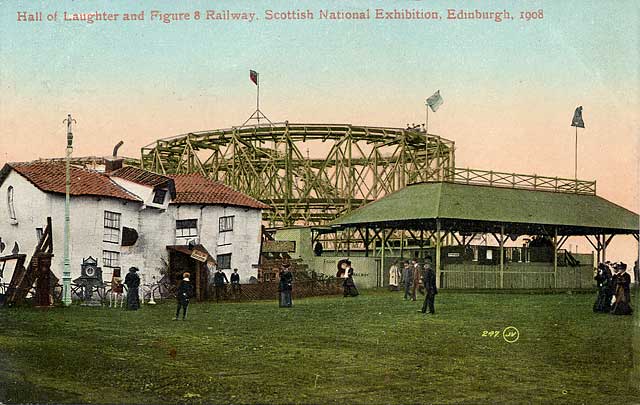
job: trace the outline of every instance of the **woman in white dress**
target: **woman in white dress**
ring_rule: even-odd
[[[399,283],[401,275],[400,271],[398,267],[398,260],[394,261],[389,271],[389,290],[392,291],[398,291],[399,289]]]

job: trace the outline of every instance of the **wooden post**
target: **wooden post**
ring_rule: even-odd
[[[504,288],[504,224],[501,224],[500,231],[500,239],[499,244],[500,242],[500,289]]]
[[[435,268],[436,274],[436,284],[438,288],[441,288],[441,247],[440,232],[441,228],[440,219],[436,219],[436,255],[435,262],[436,270]]]
[[[381,236],[382,244],[381,251],[380,272],[378,273],[383,274],[385,256],[385,252],[386,234],[386,230],[382,228]],[[382,285],[381,281],[381,277],[377,277],[377,283],[376,287],[381,287]]]
[[[196,261],[195,266],[196,292],[197,301],[203,300],[200,294],[200,262]]]
[[[369,255],[369,232],[368,227],[365,227],[364,243],[365,247],[365,257],[368,257]]]
[[[553,258],[554,270],[554,288],[558,289],[557,268],[557,227],[554,227],[553,250],[554,252]]]

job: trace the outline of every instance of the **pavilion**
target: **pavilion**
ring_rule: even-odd
[[[484,284],[490,287],[507,288],[515,284],[509,281],[510,271],[505,269],[505,243],[510,237],[513,241],[522,236],[542,237],[552,241],[547,268],[536,267],[536,281],[530,286],[556,288],[573,285],[564,283],[558,273],[559,250],[570,236],[581,236],[587,239],[597,253],[597,262],[606,261],[606,248],[616,235],[633,235],[638,241],[639,215],[595,194],[595,181],[585,187],[583,182],[560,179],[528,182],[478,182],[450,181],[428,182],[413,184],[366,205],[330,223],[335,232],[347,230],[360,235],[366,256],[373,241],[381,242],[381,252],[383,264],[388,239],[395,233],[400,232],[422,242],[429,240],[434,241],[437,284],[442,287],[443,261],[462,263],[474,234],[493,235],[498,245],[493,258],[495,281]],[[443,244],[447,239],[463,250],[448,248],[448,256],[443,258]],[[592,282],[593,259],[591,265],[583,271],[582,280]],[[483,250],[487,257],[475,258],[475,270],[480,269],[479,265],[490,256]],[[514,263],[529,261],[514,257],[513,273],[522,271]],[[564,251],[563,264],[574,259]]]

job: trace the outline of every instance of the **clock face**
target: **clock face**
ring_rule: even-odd
[[[87,267],[85,270],[85,272],[86,276],[90,277],[94,277],[96,274],[96,268],[94,267]]]

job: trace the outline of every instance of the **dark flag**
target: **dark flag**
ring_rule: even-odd
[[[256,71],[252,70],[250,70],[250,79],[253,83],[257,85],[258,83],[258,73]]]
[[[580,106],[576,108],[571,125],[571,126],[576,127],[585,128],[584,123],[582,116],[582,110],[583,108],[584,107]]]
[[[443,100],[440,94],[439,90],[426,100],[426,105],[431,108],[433,112],[436,112],[439,107],[443,104]]]

